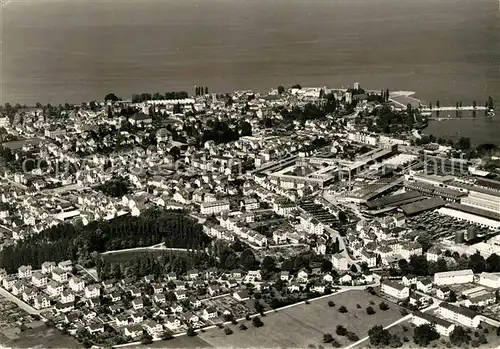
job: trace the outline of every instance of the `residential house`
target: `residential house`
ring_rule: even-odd
[[[52,273],[52,271],[55,267],[56,266],[55,262],[44,262],[41,267],[43,268],[41,270],[43,274],[48,274]]]
[[[243,291],[235,292],[233,294],[233,298],[234,298],[238,301],[245,301],[249,299],[250,299],[250,295],[249,295],[248,291],[244,290]]]
[[[196,315],[190,312],[184,312],[186,313],[182,314],[181,318],[184,322],[189,324],[191,323],[195,323],[199,321],[199,317]]]
[[[408,287],[417,283],[417,279],[416,275],[410,274],[409,275],[405,275],[402,277],[402,281],[403,285],[408,286]]]
[[[199,273],[198,270],[194,269],[195,270],[189,270],[187,273],[188,278],[192,280],[197,279],[199,277]]]
[[[416,326],[420,326],[426,324],[433,326],[440,335],[449,337],[449,336],[456,326],[452,323],[446,320],[428,313],[424,313],[419,311],[414,311],[412,318],[412,323]]]
[[[185,291],[176,291],[178,290],[174,291],[174,295],[175,295],[177,300],[182,300],[187,298],[187,295]]]
[[[179,319],[173,316],[168,316],[166,320],[165,321],[165,325],[169,330],[174,331],[175,331],[181,327],[181,323]]]
[[[133,311],[130,316],[131,318],[133,323],[142,323],[144,320],[144,314],[142,312],[138,311]]]
[[[409,288],[405,286],[390,280],[384,280],[381,284],[381,291],[397,299],[404,299],[409,297]]]
[[[63,291],[63,285],[58,283],[55,281],[50,281],[47,286],[47,291],[51,296],[55,297],[60,295]]]
[[[369,268],[376,267],[377,263],[377,259],[375,254],[369,251],[363,250],[360,252],[361,261],[367,263],[367,265]]]
[[[12,288],[11,293],[16,296],[21,294],[24,290],[26,286],[25,285],[23,282],[20,281],[16,281],[12,286]]]
[[[117,327],[122,327],[127,326],[129,322],[128,317],[124,314],[119,314],[117,315],[116,315],[114,319],[115,319],[115,323]]]
[[[23,265],[18,268],[18,278],[31,278],[32,276],[32,267],[29,265]]]
[[[100,289],[97,285],[91,284],[93,285],[87,285],[84,290],[84,294],[86,298],[91,299],[89,298],[99,297],[100,295]]]
[[[147,333],[154,337],[158,337],[163,331],[163,326],[160,324],[154,321],[155,320],[148,319],[142,323],[143,328],[147,331]]]
[[[170,309],[172,313],[181,313],[183,312],[183,308],[182,305],[175,303],[174,304],[170,306]]]
[[[128,337],[135,338],[142,336],[143,332],[143,328],[139,325],[132,325],[124,328],[124,335]]]
[[[73,265],[72,261],[68,260],[66,260],[58,263],[58,267],[67,272],[71,272],[73,267]]]
[[[431,291],[433,283],[431,279],[432,278],[427,277],[423,279],[417,281],[417,290],[421,291],[425,293],[429,293]]]
[[[347,274],[346,274],[339,278],[339,282],[344,285],[351,285],[353,279],[351,275]]]
[[[9,275],[2,280],[2,284],[3,288],[7,290],[11,290],[12,288],[12,287],[17,280],[17,278],[13,275]]]
[[[158,304],[165,303],[166,299],[165,294],[163,293],[155,293],[153,297],[154,302]]]
[[[55,305],[55,310],[59,313],[66,313],[70,312],[74,310],[74,302],[64,303],[63,303],[60,302]]]
[[[218,316],[217,310],[213,307],[209,307],[204,309],[203,310],[201,317],[206,321],[210,319],[215,318]]]
[[[104,326],[103,324],[93,323],[95,324],[91,324],[87,326],[86,327],[87,331],[91,334],[99,333],[103,333],[104,331]]]
[[[46,308],[50,306],[50,300],[45,296],[40,295],[34,298],[34,307],[37,309],[42,309]]]
[[[112,281],[110,280],[106,280],[102,281],[102,286],[105,291],[110,289],[114,286]]]
[[[63,290],[61,294],[61,303],[73,303],[75,300],[75,296],[71,291],[67,290]]]
[[[133,299],[131,303],[134,310],[138,310],[143,308],[144,306],[142,299]]]
[[[443,286],[441,287],[437,287],[436,290],[436,297],[443,300],[448,298],[449,296],[450,298],[451,290],[447,286]]]
[[[343,255],[337,253],[332,256],[332,264],[335,269],[342,271],[349,270],[348,261]]]
[[[218,294],[220,291],[220,286],[216,285],[209,285],[207,289],[208,294],[213,297],[213,296]]]
[[[80,292],[84,291],[85,287],[85,282],[80,278],[76,276],[74,276],[70,278],[68,284],[69,288],[74,292]]]
[[[38,271],[37,271],[33,273],[32,278],[32,284],[36,286],[37,287],[42,288],[46,286],[48,282],[48,280],[47,276]]]
[[[481,316],[474,311],[464,307],[458,306],[453,305],[446,302],[439,303],[439,309],[438,311],[442,318],[448,319],[459,323],[464,326],[468,327],[477,328],[481,321]]]
[[[58,267],[57,267],[52,270],[52,279],[57,282],[62,283],[67,281],[68,276],[67,272],[62,269]]]
[[[189,296],[189,301],[191,306],[196,309],[200,307],[201,307],[202,304],[200,300],[193,296],[191,296],[190,298]]]

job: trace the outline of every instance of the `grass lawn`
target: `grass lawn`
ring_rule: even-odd
[[[386,326],[401,318],[400,309],[397,305],[390,304],[390,309],[382,312],[378,307],[381,299],[364,291],[349,291],[314,301],[309,304],[302,304],[273,313],[261,318],[264,324],[262,328],[256,328],[248,321],[241,321],[240,324],[245,323],[248,329],[244,331],[239,330],[239,325],[228,325],[235,332],[227,337],[221,329],[215,329],[199,334],[199,337],[215,347],[297,347],[305,348],[312,344],[326,346],[323,342],[323,333],[331,333],[337,341],[343,346],[350,343],[348,339],[335,333],[336,326],[340,324],[356,334],[360,339],[366,336],[369,329],[376,324]],[[376,304],[371,306],[375,309],[376,314],[370,316],[366,314],[366,308],[371,300]],[[343,304],[349,312],[343,314],[337,311]],[[335,307],[327,306],[330,300],[336,303]],[[360,304],[362,309],[357,309],[356,304]]]

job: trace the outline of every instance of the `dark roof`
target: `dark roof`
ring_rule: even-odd
[[[479,216],[491,219],[493,220],[500,221],[500,214],[498,214],[494,212],[485,210],[470,206],[456,203],[451,203],[446,206],[449,207],[449,208]]]
[[[403,290],[406,286],[403,285],[393,281],[387,279],[382,281],[382,284],[384,284],[395,289],[399,290]]]
[[[457,313],[465,316],[472,319],[473,318],[478,315],[475,311],[472,310],[464,307],[458,307],[453,305],[446,302],[441,302],[438,307],[442,308],[447,309],[455,313]]]
[[[417,199],[421,199],[422,197],[420,193],[416,191],[410,191],[400,194],[387,196],[377,199],[366,202],[367,208],[373,208],[389,206],[399,206],[400,203],[407,203],[407,200]]]
[[[438,208],[445,205],[446,201],[440,198],[430,198],[423,200],[419,201],[409,204],[402,206],[401,208],[406,215],[411,215]]]
[[[415,316],[428,321],[430,324],[434,323],[447,328],[454,324],[444,319],[438,317],[431,314],[425,313],[418,311],[416,311],[412,314]]]
[[[144,120],[151,119],[151,116],[145,114],[145,113],[140,112],[131,116],[130,119],[132,119],[138,121]]]
[[[491,179],[482,178],[476,180],[476,185],[483,187],[484,187],[495,190],[500,191],[500,181],[493,180]]]

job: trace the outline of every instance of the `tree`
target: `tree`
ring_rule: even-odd
[[[224,331],[226,335],[230,335],[234,333],[233,332],[230,328],[225,328]]]
[[[353,273],[357,273],[358,271],[358,270],[355,264],[352,264],[350,268],[351,272]]]
[[[350,341],[355,342],[359,340],[359,337],[353,332],[349,332],[351,331],[347,332],[347,337]]]
[[[336,330],[336,334],[342,336],[348,335],[347,334],[347,329],[341,325],[337,325]]]
[[[383,311],[385,311],[389,309],[389,305],[387,303],[383,302],[382,301],[379,305],[379,308]]]
[[[329,302],[328,300],[328,306],[331,307],[335,307],[335,303],[334,302],[330,300]]]
[[[342,305],[342,306],[339,307],[338,311],[341,313],[347,313],[348,311],[346,307]]]
[[[330,343],[334,341],[334,339],[332,335],[333,334],[328,333],[324,333],[326,334],[323,334],[323,342],[326,343]]]
[[[331,271],[333,267],[332,262],[328,259],[323,259],[321,263],[321,269],[323,273],[329,272]]]
[[[436,331],[434,327],[428,324],[424,324],[415,328],[413,337],[414,343],[420,346],[424,347],[434,340],[439,339],[440,337],[439,333]]]
[[[257,316],[253,318],[252,319],[253,326],[259,328],[257,327],[262,327],[264,325],[260,318],[260,317]]]
[[[245,324],[241,324],[239,327],[240,330],[247,330],[247,326]]]
[[[457,301],[457,297],[455,292],[452,290],[451,289],[449,296],[449,302],[455,302]]]
[[[120,100],[120,98],[119,98],[113,93],[108,93],[105,97],[104,99],[106,102],[111,101],[111,102],[115,102]]]
[[[258,264],[258,263],[252,250],[251,249],[247,249],[242,252],[242,253],[240,257],[240,264],[243,269],[247,270],[251,270],[256,268]]]
[[[486,267],[486,263],[484,257],[480,255],[479,251],[476,252],[476,253],[469,257],[468,267],[474,271],[474,273],[479,273],[484,272]]]
[[[374,307],[369,306],[366,308],[366,312],[368,315],[372,315],[376,313],[374,309],[372,308]]]
[[[462,326],[456,326],[452,332],[450,334],[449,338],[451,343],[455,346],[459,346],[463,344],[463,343],[467,343],[469,342],[471,338],[470,337],[466,331]]]
[[[460,150],[469,150],[471,146],[471,142],[469,138],[465,137],[460,137],[456,145],[456,148]]]
[[[148,333],[144,333],[141,340],[141,343],[147,345],[147,344],[151,344],[152,343],[152,339],[153,339],[151,335]]]
[[[196,336],[197,334],[193,327],[191,326],[189,326],[187,330],[186,334],[191,337]]]
[[[373,327],[368,331],[370,343],[371,344],[376,346],[381,345],[389,345],[390,335],[389,331],[385,330],[382,325],[377,325]]]
[[[301,85],[300,84],[296,84],[292,86],[292,88],[297,89],[301,89]]]
[[[280,85],[281,86],[278,86],[277,90],[280,95],[284,93],[283,92],[285,91],[285,88],[284,87]]]
[[[397,348],[402,346],[402,342],[400,338],[397,334],[393,334],[395,335],[391,335],[389,341],[389,346],[392,348]]]
[[[170,340],[170,339],[174,338],[172,332],[171,332],[167,330],[163,333],[162,338],[164,340]]]
[[[496,272],[500,271],[500,256],[496,255],[498,254],[492,253],[486,260],[485,271],[490,272]]]

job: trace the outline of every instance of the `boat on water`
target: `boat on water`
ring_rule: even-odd
[[[487,117],[494,117],[495,115],[494,111],[490,111],[487,113]]]

